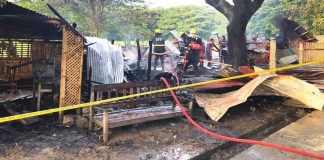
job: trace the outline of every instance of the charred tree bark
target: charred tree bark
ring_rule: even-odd
[[[246,38],[245,33],[247,25],[250,19],[253,15],[261,6],[264,0],[233,0],[234,4],[233,5],[229,3],[225,0],[206,0],[206,3],[210,5],[223,14],[229,21],[229,25],[227,26],[228,38],[228,47],[229,59],[227,63],[231,63],[236,69],[239,66],[247,65],[246,42]]]

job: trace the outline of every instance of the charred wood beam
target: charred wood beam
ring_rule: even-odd
[[[140,64],[142,57],[141,59],[141,55],[140,44],[139,39],[136,39],[136,41],[138,53],[137,67],[139,70],[140,66]]]
[[[28,65],[37,63],[46,59],[47,58],[41,58],[39,59],[38,59],[31,61],[20,64],[14,66],[10,66],[10,69],[14,69],[22,67]]]
[[[150,80],[151,76],[151,68],[152,54],[152,43],[154,42],[150,41],[149,42],[149,50],[148,65],[147,76],[147,80]]]

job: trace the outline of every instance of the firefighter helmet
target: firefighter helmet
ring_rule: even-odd
[[[195,29],[191,29],[190,32],[190,34],[194,34],[193,35],[197,34],[197,31]]]
[[[161,33],[161,30],[159,29],[155,29],[155,33]]]

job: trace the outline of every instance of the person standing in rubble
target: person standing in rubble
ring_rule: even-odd
[[[220,40],[219,43],[221,51],[220,54],[220,56],[221,60],[220,58],[221,63],[225,63],[225,58],[229,57],[228,56],[227,45],[227,41],[225,35],[223,35]]]
[[[160,29],[156,29],[155,31],[155,35],[153,39],[153,46],[154,44],[153,51],[153,55],[155,56],[154,63],[154,68],[155,72],[158,64],[158,60],[160,59],[161,61],[161,65],[163,73],[164,71],[164,59],[166,52],[165,43],[165,39],[163,35],[162,34]]]
[[[218,52],[220,52],[220,49],[216,46],[213,38],[211,38],[207,44],[206,49],[206,54],[208,62],[208,67],[211,67],[211,63],[213,58],[212,55],[212,51],[215,50]]]
[[[198,75],[198,62],[199,64],[199,61],[201,66],[203,61],[204,49],[202,39],[197,35],[197,31],[194,29],[193,28],[190,32],[190,36],[185,33],[184,32],[181,36],[182,39],[183,37],[184,42],[186,42],[189,50],[186,56],[184,66],[184,72],[186,72],[189,66],[189,65],[193,65],[195,74]]]

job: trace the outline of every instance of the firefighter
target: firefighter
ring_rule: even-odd
[[[220,52],[220,49],[216,46],[213,38],[211,38],[208,43],[206,49],[206,55],[209,62],[208,63],[208,67],[211,67],[212,55],[212,51],[215,50],[218,52]]]
[[[184,32],[181,36],[186,44],[185,46],[187,46],[189,50],[188,49],[184,65],[184,72],[186,72],[190,64],[194,66],[194,71],[197,76],[198,72],[198,64],[200,60],[202,62],[202,59],[204,54],[203,48],[204,50],[202,39],[198,36],[197,35],[197,31],[193,29],[190,31],[190,35],[188,35],[185,33]],[[201,62],[201,66],[202,64]]]
[[[191,41],[195,42],[195,44],[199,44],[199,47],[197,45],[196,48],[199,48],[199,60],[200,67],[203,67],[203,63],[204,51],[204,45],[201,38],[197,35],[197,31],[194,29],[193,28],[190,32],[189,38],[190,36],[191,38],[190,42]],[[200,48],[201,46],[201,50]]]
[[[163,73],[164,71],[164,58],[166,53],[165,44],[165,39],[163,35],[162,34],[160,29],[156,29],[155,31],[155,35],[153,39],[153,46],[154,44],[153,51],[153,55],[155,56],[154,63],[154,70],[156,71],[157,66],[159,58],[161,61],[161,65]]]

